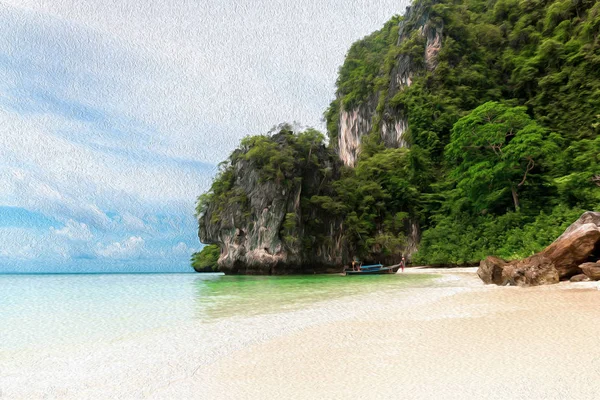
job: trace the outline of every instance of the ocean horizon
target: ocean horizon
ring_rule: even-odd
[[[98,259],[83,259],[43,262],[38,259],[34,260],[0,261],[0,275],[33,274],[118,274],[141,273],[196,273],[189,263],[189,257],[181,258],[182,257],[172,260],[160,259],[117,260],[108,263],[104,260]]]

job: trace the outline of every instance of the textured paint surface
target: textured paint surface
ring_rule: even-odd
[[[409,145],[406,135],[408,131],[408,118],[399,110],[389,110],[389,100],[395,94],[411,86],[414,75],[422,71],[413,66],[411,58],[403,54],[397,59],[390,76],[390,82],[383,112],[378,109],[379,96],[384,96],[383,92],[371,94],[368,99],[351,109],[346,110],[342,107],[340,111],[337,149],[340,159],[348,166],[355,166],[360,152],[362,137],[372,132],[374,119],[379,115],[383,120],[379,131],[372,133],[380,135],[382,142],[388,147],[408,147]],[[406,31],[406,21],[418,18],[419,34],[426,39],[424,51],[425,68],[430,71],[434,70],[437,65],[437,56],[441,48],[443,26],[437,26],[430,21],[427,14],[419,7],[410,8],[405,16],[406,20],[400,23],[398,38],[399,44],[408,39],[410,32]],[[412,232],[409,236],[413,236]]]
[[[219,273],[203,274],[102,274],[0,275],[0,284],[3,288],[3,300],[0,304],[0,333],[3,339],[1,353],[5,351],[30,350],[111,341],[127,335],[146,334],[152,330],[189,322],[202,323],[301,309],[319,302],[383,290],[396,290],[433,285],[433,275],[370,276],[365,279],[352,279],[338,275],[310,275],[279,277],[226,276]]]
[[[394,14],[403,13],[408,2],[393,0],[368,1],[364,0],[313,2],[254,1],[74,0],[7,0],[0,3],[0,244],[0,272],[189,271],[188,261],[192,252],[199,249],[193,205],[197,196],[207,189],[216,167],[236,146],[244,135],[264,133],[279,122],[295,122],[323,129],[322,114],[333,97],[336,74],[351,43],[377,29]],[[356,117],[349,116],[348,123],[356,123]]]
[[[287,278],[214,276],[201,275],[109,276],[97,276],[114,287],[114,292],[100,286],[88,287],[91,276],[84,276],[60,296],[74,299],[69,309],[78,311],[62,326],[52,326],[45,343],[28,342],[37,332],[17,339],[10,335],[12,350],[0,350],[2,396],[10,399],[49,398],[72,399],[90,398],[217,399],[298,399],[329,398],[394,399],[409,392],[413,399],[595,399],[599,390],[600,354],[595,345],[600,327],[597,282],[529,288],[503,288],[483,285],[473,268],[430,271],[444,276],[437,279],[419,279],[415,270],[394,276],[365,277],[309,276]],[[40,325],[61,316],[62,310],[44,314],[44,302],[28,297],[19,311],[29,316],[41,313]],[[45,294],[60,290],[60,280],[34,276],[21,283],[21,290],[41,285]],[[54,334],[60,329],[78,331],[83,334],[55,339]],[[0,321],[22,321],[4,310],[0,302]],[[113,308],[116,293],[128,307]],[[5,339],[13,328],[2,323],[0,331]],[[90,325],[78,317],[91,313]],[[97,301],[84,298],[89,292]],[[169,303],[182,306],[173,310]]]

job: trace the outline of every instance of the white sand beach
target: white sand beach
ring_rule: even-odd
[[[600,393],[600,350],[597,345],[600,328],[600,293],[595,282],[526,288],[485,286],[478,279],[473,268],[441,270],[407,269],[405,273],[435,273],[451,285],[380,292],[322,302],[298,310],[248,317],[237,317],[212,323],[180,325],[154,331],[139,337],[123,337],[108,343],[43,351],[0,354],[0,387],[3,399],[64,398],[334,399],[593,399]]]

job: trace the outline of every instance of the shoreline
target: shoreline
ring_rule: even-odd
[[[597,375],[600,371],[600,351],[595,349],[595,339],[600,328],[600,313],[597,309],[600,293],[595,282],[527,288],[484,286],[472,269],[420,269],[406,268],[405,273],[438,274],[436,286],[380,291],[316,303],[299,310],[247,317],[237,317],[211,323],[189,323],[154,331],[144,335],[61,352],[15,356],[3,361],[0,387],[5,398],[80,398],[84,397],[151,398],[254,399],[299,398],[586,398],[600,391]]]
[[[457,278],[467,284],[468,289],[453,291],[445,287],[446,295],[409,308],[388,307],[398,314],[390,315],[387,310],[373,312],[358,319],[349,319],[309,328],[304,331],[245,349],[234,357],[220,360],[214,367],[213,374],[200,385],[188,382],[192,386],[175,388],[163,393],[189,395],[198,390],[204,390],[223,399],[229,396],[244,398],[277,398],[280,393],[289,398],[350,398],[479,399],[483,398],[514,399],[557,398],[594,399],[600,390],[597,376],[600,371],[600,351],[595,349],[597,331],[600,327],[600,314],[596,306],[600,296],[596,285],[571,283],[526,288],[484,286],[471,267],[442,274],[449,279]],[[227,395],[219,397],[218,393],[228,388]],[[229,382],[226,387],[218,382]]]

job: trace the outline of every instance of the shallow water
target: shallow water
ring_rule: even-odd
[[[433,285],[433,275],[387,275],[356,277],[329,275],[270,277],[254,276],[225,276],[221,274],[108,274],[104,275],[0,275],[0,351],[25,350],[51,346],[114,340],[191,321],[202,323],[234,317],[241,317],[299,309],[317,302],[376,291],[395,290]]]

